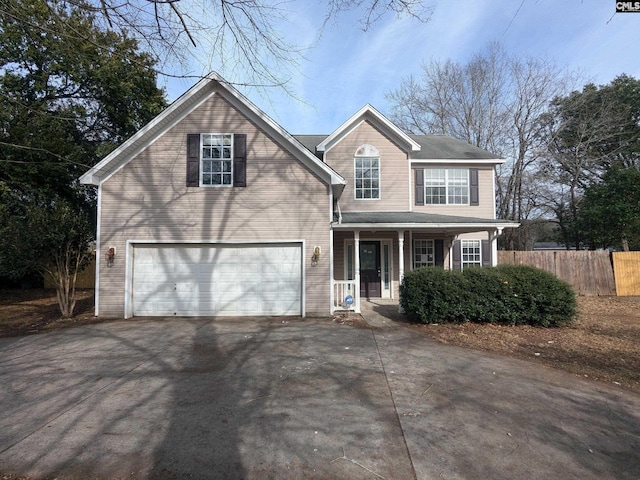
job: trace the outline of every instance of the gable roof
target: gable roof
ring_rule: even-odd
[[[367,120],[373,124],[392,139],[407,152],[420,150],[420,145],[414,140],[400,129],[372,106],[368,104],[363,107],[315,147],[317,152],[323,152],[327,151],[335,145],[342,138],[363,122]]]
[[[92,168],[80,177],[80,183],[85,184],[100,185],[160,137],[213,95],[220,95],[270,136],[276,142],[300,161],[328,184],[345,185],[345,179],[330,167],[321,161],[275,121],[216,73],[212,72],[183,94],[161,113]]]

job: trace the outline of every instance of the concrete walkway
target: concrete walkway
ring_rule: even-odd
[[[437,344],[395,323],[392,304],[368,304],[363,314],[370,326],[319,319],[140,319],[101,324],[22,338],[0,339],[0,472],[42,478],[199,478],[490,479],[640,479],[640,397],[601,384],[586,382],[569,375],[527,363]]]

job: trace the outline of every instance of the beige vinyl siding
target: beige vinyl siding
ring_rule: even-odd
[[[479,205],[475,206],[465,205],[415,205],[415,178],[413,170],[411,173],[411,199],[413,211],[420,212],[447,215],[451,215],[472,217],[494,219],[494,213],[495,196],[494,189],[494,171],[493,167],[479,167],[471,165],[449,164],[431,164],[422,166],[413,165],[413,169],[420,168],[478,168],[479,196]]]
[[[322,256],[317,266],[310,266],[314,246],[320,246],[323,252],[329,252],[329,188],[324,183],[222,98],[215,94],[103,184],[101,195],[101,252],[112,246],[118,248],[114,266],[109,268],[103,265],[100,271],[100,316],[122,316],[124,312],[125,284],[125,246],[127,240],[218,242],[254,242],[304,239],[306,312],[328,314],[330,282],[328,253]],[[186,187],[186,140],[189,133],[230,133],[247,135],[247,187]]]
[[[325,154],[325,162],[345,178],[347,183],[339,200],[342,211],[406,211],[409,205],[408,180],[409,170],[407,156],[399,147],[385,136],[370,123],[366,121],[360,124],[345,136]],[[354,180],[354,158],[356,149],[364,144],[369,144],[378,149],[380,156],[380,199],[355,199]]]

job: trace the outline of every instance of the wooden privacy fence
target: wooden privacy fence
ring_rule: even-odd
[[[533,266],[550,272],[571,285],[578,294],[587,295],[616,295],[616,282],[609,251],[498,251],[498,264],[521,264]]]
[[[616,289],[618,296],[633,296],[640,295],[640,252],[635,251],[633,252],[616,252],[612,253],[615,276]]]

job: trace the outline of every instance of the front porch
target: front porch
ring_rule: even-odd
[[[332,226],[332,268],[331,311],[347,311],[362,312],[362,299],[394,300],[397,306],[399,298],[399,288],[405,271],[425,266],[434,266],[446,269],[460,269],[470,266],[491,266],[497,263],[497,239],[503,228],[512,226],[510,222],[461,217],[449,217],[411,212],[374,212],[370,213],[345,213]]]

